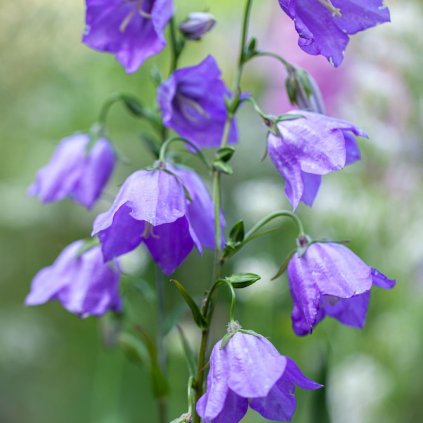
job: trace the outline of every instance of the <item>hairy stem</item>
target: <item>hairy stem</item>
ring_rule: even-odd
[[[198,357],[198,367],[194,385],[196,390],[195,395],[195,405],[204,392],[204,383],[205,375],[207,346],[214,308],[212,295],[208,295],[205,303],[203,309],[204,316],[207,322],[207,326],[202,331],[201,342]],[[221,173],[217,170],[213,170],[213,193],[214,209],[215,231],[215,250],[213,271],[211,287],[220,276],[223,261],[221,247],[221,189],[220,185],[221,179]],[[245,60],[245,54],[248,32],[249,21],[253,0],[246,0],[242,24],[240,50],[237,69],[233,84],[232,95],[238,102],[240,95],[240,86]],[[228,142],[231,127],[234,116],[232,112],[229,112],[224,129],[221,142],[221,147],[225,147]],[[201,423],[200,417],[194,409],[193,412],[193,423]]]

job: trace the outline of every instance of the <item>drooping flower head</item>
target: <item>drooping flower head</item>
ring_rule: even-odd
[[[166,40],[163,33],[166,26],[173,14],[173,0],[86,0],[86,28],[83,37],[83,42],[90,47],[98,51],[112,53],[123,66],[128,73],[133,73],[150,57],[159,53],[166,46]]]
[[[334,66],[338,66],[343,62],[344,52],[349,42],[349,36],[390,20],[389,9],[383,5],[383,0],[279,0],[280,6],[295,23],[295,27],[300,37],[298,43],[301,48],[308,54],[325,56]]]
[[[106,212],[98,216],[94,222],[93,233],[99,236],[102,247],[103,254],[106,261],[135,249],[142,241],[146,245],[154,260],[167,275],[173,273],[195,246],[201,254],[203,246],[214,249],[214,231],[213,208],[212,200],[201,180],[194,172],[186,168],[167,165],[167,169],[141,170],[133,173],[122,186],[111,208]]]
[[[198,65],[177,70],[172,76],[159,87],[158,94],[158,100],[163,118],[164,125],[172,129],[181,136],[196,144],[200,148],[210,148],[219,147],[228,115],[225,102],[225,98],[230,94],[221,77],[221,73],[213,56],[209,56]],[[229,135],[229,143],[237,142],[237,133],[235,123],[233,123]]]
[[[238,423],[245,415],[249,406],[265,418],[280,421],[291,421],[296,407],[295,390],[297,386],[303,389],[315,390],[322,386],[305,377],[292,359],[282,356],[270,342],[265,337],[240,332],[236,332],[225,346],[220,340],[214,347],[210,359],[210,369],[207,381],[207,390],[197,403],[197,412],[205,423]]]
[[[120,270],[117,262],[105,264],[99,247],[95,246],[80,254],[84,241],[76,241],[65,248],[56,260],[54,264],[39,271],[32,282],[31,290],[25,301],[28,306],[40,305],[52,300],[58,300],[65,309],[81,317],[91,316],[100,316],[109,311],[119,312],[121,308],[121,299],[119,295],[119,288]]]
[[[281,175],[285,180],[285,192],[294,210],[301,201],[311,207],[318,192],[321,183],[322,175],[342,169],[360,158],[359,150],[354,135],[358,136],[367,137],[367,134],[352,124],[346,121],[329,117],[321,114],[303,111],[296,111],[287,113],[302,116],[297,119],[287,120],[278,123],[279,135],[270,133],[268,139],[268,150],[270,158]]]
[[[115,154],[111,145],[105,138],[98,139],[93,145],[89,147],[90,137],[85,134],[75,134],[63,139],[56,149],[48,164],[40,169],[33,184],[29,188],[29,195],[37,196],[43,203],[55,202],[69,197],[87,208],[91,208],[99,198],[104,187],[112,174],[115,164]]]
[[[314,327],[326,316],[332,317],[344,324],[353,327],[362,328],[365,323],[370,296],[370,292],[373,285],[389,290],[395,286],[395,280],[389,279],[377,270],[367,265],[349,249],[342,245],[334,243],[321,243],[317,242],[308,246],[304,255],[296,253],[288,264],[288,275],[289,285],[293,301],[292,322],[295,333],[300,336],[311,333]]]

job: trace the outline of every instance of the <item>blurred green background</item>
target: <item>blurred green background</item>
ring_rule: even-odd
[[[344,327],[331,320],[323,321],[312,336],[297,339],[290,328],[290,301],[286,278],[270,281],[286,254],[293,248],[295,233],[289,222],[280,225],[281,230],[250,244],[225,270],[259,273],[263,281],[239,295],[237,314],[242,325],[269,337],[282,353],[294,358],[307,375],[321,381],[327,363],[326,395],[332,423],[423,422],[423,249],[422,176],[423,76],[422,33],[423,5],[421,1],[390,2],[393,24],[381,26],[354,37],[342,68],[334,71],[324,59],[304,55],[296,45],[297,36],[275,0],[256,1],[250,30],[264,48],[274,50],[307,68],[322,85],[331,114],[353,121],[370,132],[370,141],[361,141],[362,161],[344,171],[327,176],[313,209],[299,208],[308,232],[316,238],[351,239],[350,247],[367,262],[399,281],[394,291],[373,290],[367,325],[362,331]],[[33,277],[40,268],[49,265],[66,245],[89,234],[94,215],[106,209],[124,178],[135,169],[150,164],[153,158],[141,142],[140,133],[149,129],[116,105],[109,118],[109,135],[124,158],[95,211],[87,212],[69,201],[45,206],[25,194],[38,168],[47,162],[59,139],[77,130],[87,130],[97,117],[103,101],[116,92],[131,92],[148,104],[154,103],[154,88],[150,76],[153,65],[168,70],[168,53],[149,60],[138,74],[127,76],[112,56],[93,52],[80,42],[84,18],[83,1],[17,0],[0,3],[0,121],[1,145],[0,168],[0,261],[2,293],[0,297],[0,422],[5,423],[120,423],[157,421],[148,371],[129,362],[118,349],[104,345],[105,332],[110,339],[110,320],[80,319],[64,311],[57,302],[29,310],[22,305]],[[239,113],[240,143],[234,160],[235,176],[224,179],[224,203],[229,226],[242,217],[249,227],[266,213],[288,205],[283,195],[283,182],[268,160],[260,162],[265,150],[265,128],[247,106]],[[242,0],[176,1],[178,21],[190,11],[210,10],[219,20],[216,29],[201,43],[192,43],[182,57],[182,65],[196,64],[209,53],[215,54],[228,82],[234,72]],[[123,269],[137,278],[137,286],[125,285],[124,293],[130,317],[153,332],[155,327],[154,268],[143,250],[126,256]],[[266,59],[248,65],[243,84],[271,114],[288,109],[283,87],[285,72],[276,62]],[[173,328],[165,339],[169,352],[170,417],[174,418],[186,411],[186,368],[178,336]],[[194,251],[176,275],[199,298],[208,285],[212,258],[210,252],[201,257]],[[324,422],[321,394],[299,391],[295,423]],[[178,317],[195,349],[200,337],[171,284],[165,286],[166,306],[169,316]],[[227,298],[222,293],[212,337],[213,343],[224,334],[227,317]],[[245,422],[261,422],[266,420],[251,412]],[[197,162],[184,155],[184,161],[198,168]]]

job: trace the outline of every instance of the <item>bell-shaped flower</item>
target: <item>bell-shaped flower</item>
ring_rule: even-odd
[[[281,175],[285,180],[285,193],[294,209],[296,209],[300,201],[312,207],[321,183],[322,175],[342,169],[360,158],[360,153],[354,136],[367,137],[367,134],[357,127],[346,121],[329,117],[318,113],[303,111],[296,111],[286,114],[298,115],[298,118],[281,121],[277,125],[279,134],[270,133],[268,137],[268,151],[270,158]]]
[[[334,66],[338,66],[343,62],[344,52],[349,42],[349,36],[377,25],[390,21],[389,9],[383,5],[383,0],[279,0],[281,7],[294,22],[299,36],[299,46],[307,53],[313,55],[324,55]]]
[[[367,265],[349,249],[342,245],[335,243],[321,243],[317,242],[308,246],[304,254],[296,253],[289,262],[288,269],[289,286],[293,301],[292,320],[293,328],[298,337],[311,333],[314,327],[326,316],[334,318],[346,325],[359,328],[363,327],[365,323],[370,296],[370,292],[373,285],[386,289],[394,288],[396,281],[388,278],[377,270]]]
[[[295,390],[297,386],[303,389],[315,390],[322,386],[305,377],[292,359],[281,355],[267,339],[259,335],[240,332],[236,332],[225,345],[220,341],[214,346],[210,359],[210,368],[207,381],[207,390],[197,403],[197,412],[205,423],[238,423],[245,415],[249,406],[265,418],[278,421],[291,421],[296,407]]]
[[[65,309],[81,317],[92,316],[100,316],[109,311],[119,312],[121,308],[121,299],[119,293],[120,270],[117,262],[105,264],[102,255],[100,247],[96,246],[82,252],[84,241],[76,241],[65,248],[56,260],[54,264],[39,271],[33,280],[30,292],[25,301],[28,306],[40,305],[52,300],[58,300]]]
[[[198,65],[177,70],[173,73],[169,79],[161,84],[158,91],[158,101],[163,118],[164,125],[172,129],[181,136],[196,144],[200,148],[214,148],[220,146],[226,120],[228,116],[225,99],[230,94],[221,77],[221,73],[213,56],[209,56]],[[228,143],[233,143],[237,141],[237,132],[235,122],[230,129]]]
[[[99,236],[102,247],[103,254],[106,261],[135,249],[143,241],[154,259],[166,275],[173,273],[195,246],[201,254],[203,245],[210,248],[214,247],[214,235],[213,202],[207,190],[199,177],[192,171],[186,168],[170,166],[166,169],[146,170],[138,171],[129,176],[121,188],[111,208],[106,212],[98,216],[94,222],[93,233]]]
[[[29,195],[36,196],[44,203],[54,202],[68,197],[87,208],[92,208],[100,196],[104,187],[112,174],[115,164],[115,154],[112,146],[109,141],[104,138],[99,139],[90,147],[90,137],[85,134],[75,134],[63,139],[57,147],[48,164],[39,170],[35,180],[28,190]]]
[[[114,54],[116,58],[124,67],[127,73],[132,73],[138,70],[145,60],[159,53],[166,46],[166,40],[163,32],[173,14],[173,0],[86,0],[86,26],[82,41],[90,47],[99,51]]]

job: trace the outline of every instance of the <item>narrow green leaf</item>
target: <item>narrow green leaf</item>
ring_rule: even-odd
[[[280,122],[293,120],[302,119],[304,118],[304,116],[299,114],[284,114],[277,117],[276,120],[278,123]]]
[[[182,284],[176,280],[171,280],[171,281],[176,287],[184,299],[191,311],[195,322],[200,328],[204,328],[206,326],[206,322],[202,314],[201,313],[199,308],[193,299]]]
[[[235,243],[241,242],[243,241],[245,237],[245,233],[244,222],[240,219],[231,229],[229,235],[229,239]]]
[[[235,148],[231,147],[224,147],[217,150],[216,155],[216,159],[223,162],[228,162],[232,157],[235,152]]]
[[[290,261],[293,256],[297,251],[297,249],[293,249],[284,260],[281,265],[277,273],[273,276],[271,280],[274,280],[278,278],[284,274],[287,268]]]
[[[137,325],[135,328],[141,339],[144,343],[146,347],[150,361],[150,366],[153,391],[156,398],[162,397],[166,395],[168,391],[168,385],[167,380],[162,371],[159,364],[158,359],[158,355],[156,345],[153,338],[141,326]]]
[[[234,274],[230,276],[224,278],[225,281],[230,283],[233,287],[237,289],[244,288],[250,286],[262,278],[258,275],[253,273],[240,273],[238,274]]]
[[[141,103],[134,97],[125,94],[121,96],[123,102],[130,113],[137,117],[145,117],[144,109]]]
[[[184,333],[182,329],[178,324],[177,326],[178,332],[180,337],[185,356],[187,363],[190,376],[195,377],[196,371],[196,360],[194,354]]]
[[[220,349],[224,349],[227,345],[228,343],[234,335],[236,333],[227,333],[222,339],[222,340],[221,344]]]
[[[230,175],[233,174],[233,170],[231,166],[228,164],[220,160],[215,160],[213,163],[213,168],[217,170],[222,173]]]
[[[157,142],[150,136],[146,134],[141,134],[141,139],[149,151],[154,157],[156,159],[160,158],[159,157],[160,152],[160,148]]]

